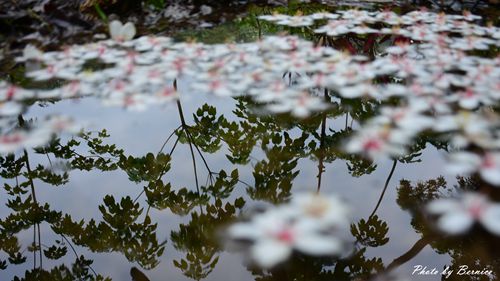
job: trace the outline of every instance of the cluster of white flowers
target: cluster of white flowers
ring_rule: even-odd
[[[262,19],[292,26],[312,25],[319,20],[328,21],[326,25],[318,27],[315,32],[336,36],[352,32],[362,34],[379,34],[407,38],[412,44],[399,44],[387,48],[384,54],[371,60],[367,57],[351,55],[326,47],[317,47],[311,42],[292,36],[270,36],[256,43],[207,45],[200,43],[173,42],[169,37],[145,36],[131,40],[135,32],[133,25],[114,22],[109,26],[114,39],[83,45],[75,45],[58,52],[39,53],[31,49],[29,54],[19,58],[19,62],[37,62],[44,67],[30,71],[26,75],[36,80],[60,79],[66,82],[63,87],[50,90],[26,90],[4,83],[0,85],[0,114],[14,114],[20,107],[15,104],[27,98],[37,99],[89,95],[100,97],[104,104],[121,106],[131,109],[142,110],[153,104],[163,104],[179,97],[172,83],[174,79],[188,77],[193,90],[225,97],[248,95],[272,113],[289,113],[300,118],[328,108],[328,103],[314,93],[313,88],[325,88],[344,98],[358,98],[382,101],[395,98],[400,100],[398,105],[388,105],[382,108],[379,115],[365,123],[346,148],[348,152],[364,154],[372,158],[389,155],[395,157],[404,155],[412,140],[421,133],[429,131],[451,135],[451,143],[459,149],[472,145],[481,148],[479,158],[500,149],[498,138],[498,118],[486,110],[476,110],[497,104],[500,98],[500,59],[474,56],[471,52],[500,47],[500,28],[493,26],[481,26],[472,22],[479,17],[468,13],[461,15],[447,15],[417,10],[400,16],[392,12],[371,12],[360,10],[346,10],[333,13],[319,13],[302,16],[272,15],[262,16]],[[480,162],[469,160],[475,163],[462,170],[472,173],[482,168]],[[390,76],[392,82],[378,84],[373,82]],[[500,180],[486,177],[493,184],[498,184]],[[294,73],[294,79],[285,73]],[[500,166],[495,166],[498,175]]]
[[[250,256],[257,265],[264,268],[270,268],[286,260],[295,250],[305,254],[316,256],[338,256],[348,252],[350,243],[346,239],[349,229],[348,209],[342,201],[335,196],[325,197],[315,194],[296,194],[290,203],[276,207],[253,217],[250,221],[236,223],[229,227],[228,232],[231,239],[253,242],[250,248]]]
[[[439,199],[432,202],[427,206],[427,211],[431,214],[439,216],[437,223],[437,227],[442,231],[452,235],[462,234],[468,231],[475,223],[479,223],[481,225],[492,234],[500,236],[500,203],[491,202],[486,196],[478,193],[469,192],[464,194],[460,199]]]
[[[311,81],[322,81],[316,86],[323,86],[338,91],[339,95],[346,98],[355,98],[364,97],[382,100],[392,97],[399,97],[402,101],[396,106],[382,108],[378,116],[368,121],[346,148],[350,153],[362,153],[372,158],[389,155],[394,157],[403,156],[406,152],[405,147],[409,145],[414,137],[423,132],[451,133],[451,143],[455,149],[463,149],[473,145],[482,149],[480,155],[472,153],[462,153],[450,156],[450,171],[468,174],[479,172],[483,179],[494,185],[500,185],[500,165],[495,160],[500,149],[498,116],[487,110],[477,110],[498,104],[500,97],[500,61],[498,56],[493,58],[483,58],[471,55],[472,51],[487,50],[500,46],[500,28],[493,26],[481,26],[471,22],[481,17],[467,13],[460,15],[450,15],[421,11],[416,11],[401,15],[390,12],[371,12],[360,10],[346,10],[335,14],[323,13],[304,16],[271,15],[261,17],[261,19],[291,26],[312,25],[319,19],[328,20],[327,24],[315,29],[315,32],[335,36],[351,33],[366,34],[388,34],[405,37],[413,43],[388,47],[383,55],[367,63],[343,65],[337,62],[338,70],[322,75],[320,80],[317,75],[308,77]],[[371,83],[373,78],[389,75],[402,83],[377,85]],[[384,28],[374,28],[375,24],[384,24]]]
[[[14,127],[8,131],[9,123],[6,119],[0,122],[0,154],[5,154],[12,153],[24,148],[30,148],[45,145],[55,135],[59,135],[63,133],[75,134],[81,131],[82,125],[77,123],[65,116],[50,116],[44,119],[41,119],[29,124],[29,129]]]

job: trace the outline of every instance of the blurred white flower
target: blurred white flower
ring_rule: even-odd
[[[25,131],[17,131],[8,134],[2,135],[0,135],[0,154],[12,153],[23,147],[28,137]]]
[[[392,129],[386,126],[378,127],[377,125],[372,127],[366,127],[360,131],[353,137],[348,142],[345,148],[346,151],[350,153],[359,153],[364,155],[371,159],[378,159],[386,156],[397,157],[404,155],[406,152],[405,145],[408,144],[412,137],[405,132],[405,131],[397,129]]]
[[[341,201],[338,197],[332,196],[323,196],[313,193],[302,193],[300,194],[296,194],[292,199],[290,203],[290,208],[297,211],[300,216],[304,219],[311,220],[321,228],[326,229],[332,227],[344,226],[349,225],[349,209],[344,202]]]
[[[111,38],[116,41],[121,42],[132,40],[136,33],[136,29],[134,24],[130,22],[125,23],[127,24],[122,24],[122,22],[117,20],[114,20],[109,23],[109,30]]]
[[[328,107],[326,103],[320,98],[312,96],[306,93],[302,93],[297,96],[276,101],[276,103],[267,105],[267,109],[274,113],[281,113],[290,112],[294,116],[298,118],[305,118],[311,115],[311,113],[319,111],[324,110]]]
[[[294,250],[308,255],[319,256],[327,256],[340,255],[348,248],[346,242],[336,231],[343,231],[348,232],[349,227],[348,212],[345,205],[335,197],[328,198],[317,195],[297,194],[291,203],[277,207],[255,216],[248,222],[236,223],[229,227],[228,233],[231,238],[237,240],[248,240],[253,242],[250,251],[252,260],[262,268],[271,268],[288,259]]]
[[[23,50],[23,53],[21,57],[17,57],[16,60],[18,62],[34,61],[41,60],[44,53],[34,46],[30,44],[28,44],[28,46],[27,44]]]
[[[0,117],[9,116],[16,116],[22,113],[23,106],[20,103],[11,101],[6,101],[8,102],[0,102]]]
[[[430,214],[439,215],[437,222],[437,227],[442,231],[453,235],[462,234],[468,231],[473,225],[476,222],[480,223],[484,228],[493,234],[500,236],[500,204],[489,201],[485,195],[470,192],[465,194],[459,199],[440,199],[433,201],[427,205],[426,209]]]
[[[496,152],[488,152],[482,156],[471,152],[458,152],[450,154],[446,169],[450,173],[456,175],[469,175],[477,171],[481,177],[487,182],[496,186],[500,186],[500,153]]]

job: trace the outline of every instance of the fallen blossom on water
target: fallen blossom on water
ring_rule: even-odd
[[[439,230],[453,235],[462,234],[466,232],[477,222],[494,235],[500,235],[500,203],[491,202],[485,195],[470,192],[465,194],[459,199],[440,199],[433,201],[427,205],[426,210],[431,214],[440,216],[439,217],[436,223]]]
[[[304,254],[315,256],[331,256],[340,255],[348,249],[348,243],[337,233],[343,231],[348,232],[349,227],[348,210],[344,203],[335,197],[323,197],[319,195],[301,194],[296,194],[293,200],[288,204],[279,206],[257,215],[247,222],[234,223],[227,231],[231,239],[249,241],[253,242],[249,250],[252,260],[259,266],[263,268],[271,268],[288,259],[294,250],[298,251]]]
[[[345,150],[350,153],[357,153],[372,159],[378,159],[387,156],[396,157],[403,156],[406,152],[405,146],[408,145],[411,140],[411,135],[402,130],[392,130],[386,126],[374,126],[372,127],[367,127],[363,130],[355,134],[346,145]]]
[[[176,100],[179,96],[172,84],[175,79],[187,79],[191,90],[223,97],[248,96],[269,112],[274,114],[289,113],[296,118],[304,118],[330,108],[329,98],[344,98],[378,103],[373,120],[361,120],[360,126],[345,147],[348,152],[362,154],[372,158],[383,156],[395,157],[402,156],[420,134],[429,132],[446,136],[456,148],[464,149],[473,144],[489,153],[498,148],[498,118],[479,113],[481,109],[497,104],[500,100],[500,60],[496,57],[481,57],[473,51],[486,51],[500,46],[500,29],[495,26],[483,26],[474,22],[478,17],[472,14],[454,15],[439,14],[427,11],[414,11],[399,15],[392,12],[372,12],[361,10],[345,10],[332,13],[319,13],[308,15],[263,15],[259,19],[293,27],[308,26],[315,32],[335,37],[350,33],[374,35],[387,34],[389,46],[373,57],[348,54],[330,47],[321,47],[295,36],[267,36],[256,42],[211,45],[193,42],[174,42],[170,37],[146,36],[135,39],[135,28],[132,23],[110,22],[111,39],[80,45],[69,46],[60,51],[43,53],[29,46],[18,62],[36,60],[41,68],[28,69],[27,76],[38,81],[59,80],[61,87],[48,90],[23,89],[5,82],[0,82],[1,115],[12,115],[21,109],[16,102],[32,99],[50,99],[93,95],[106,104],[134,110],[145,110],[150,106]],[[318,95],[318,87],[327,93],[327,100]],[[98,63],[100,67],[88,69],[88,62]],[[496,183],[495,176],[486,176],[489,182]],[[403,38],[404,43],[398,42],[395,38]],[[475,171],[481,171],[477,163]]]
[[[449,162],[446,169],[449,173],[457,175],[469,175],[476,172],[487,182],[496,186],[500,186],[500,153],[496,152],[488,152],[483,155],[479,155],[471,152],[456,152],[449,155]]]
[[[7,132],[0,133],[0,154],[5,154],[14,153],[23,149],[36,147],[45,145],[56,133],[57,135],[64,133],[75,134],[81,131],[82,125],[76,123],[70,118],[63,116],[55,116],[50,116],[44,119],[37,120],[28,128],[16,128]]]
[[[136,30],[136,29],[133,23],[129,22],[125,24],[117,20],[113,20],[115,21],[111,21],[109,25],[109,29],[110,35],[113,40],[121,42],[130,40],[135,36]]]
[[[30,44],[29,44],[23,49],[23,53],[21,57],[17,57],[16,60],[16,61],[21,62],[32,61],[36,61],[41,59],[44,53],[34,46]]]
[[[267,106],[268,110],[274,113],[279,113],[290,112],[294,117],[301,118],[305,118],[311,115],[311,112],[320,111],[325,110],[327,107],[323,100],[317,97],[314,97],[304,93],[297,95],[298,97],[279,100],[274,104],[270,104]]]

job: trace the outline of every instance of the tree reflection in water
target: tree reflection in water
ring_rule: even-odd
[[[6,180],[4,188],[8,195],[7,206],[11,212],[1,220],[1,250],[9,256],[1,263],[3,267],[26,263],[28,251],[33,254],[33,267],[18,278],[26,280],[57,280],[61,278],[103,280],[103,276],[92,269],[92,261],[77,253],[80,247],[98,253],[119,252],[132,262],[145,269],[158,267],[167,241],[159,240],[156,233],[157,222],[152,222],[148,214],[150,209],[168,210],[180,216],[189,215],[191,221],[181,224],[170,236],[171,244],[185,256],[174,260],[174,264],[185,276],[201,281],[216,267],[222,247],[214,235],[220,227],[237,219],[247,200],[280,203],[290,199],[293,181],[299,173],[297,161],[308,158],[329,163],[341,158],[347,161],[347,171],[357,177],[373,171],[376,167],[361,158],[335,150],[336,144],[353,132],[350,128],[337,131],[323,129],[326,120],[341,115],[333,111],[320,114],[302,122],[295,122],[283,117],[273,118],[249,114],[248,108],[255,105],[241,98],[235,110],[236,121],[229,121],[225,115],[217,115],[216,108],[205,104],[194,113],[192,125],[187,123],[183,114],[178,128],[171,134],[162,151],[137,157],[127,155],[117,145],[105,143],[109,135],[105,129],[98,133],[83,132],[77,137],[65,141],[56,137],[46,146],[21,153],[1,157],[1,175]],[[389,225],[376,215],[377,208],[382,203],[383,191],[371,215],[351,225],[351,232],[356,241],[354,254],[342,259],[316,258],[295,254],[287,264],[268,271],[262,271],[254,267],[248,267],[257,280],[351,280],[355,278],[369,279],[375,273],[389,271],[410,260],[429,244],[439,253],[448,253],[452,258],[452,269],[464,264],[477,265],[497,270],[499,261],[493,237],[481,230],[460,238],[442,237],[430,227],[421,207],[431,200],[442,197],[458,190],[476,189],[479,183],[477,178],[460,178],[457,186],[449,187],[443,177],[414,184],[402,179],[398,188],[398,205],[412,215],[411,225],[422,236],[408,251],[385,265],[380,258],[366,256],[367,249],[384,246],[389,240],[388,234]],[[144,187],[135,199],[131,197],[116,198],[110,195],[104,197],[99,207],[102,217],[89,220],[74,220],[70,214],[52,210],[48,203],[36,201],[37,182],[44,182],[54,186],[68,186],[71,173],[75,170],[85,171],[98,170],[104,172],[119,170],[125,172],[130,181]],[[192,165],[206,168],[207,184],[188,188],[175,188],[165,179],[179,144],[193,147]],[[237,170],[212,172],[207,154],[220,152],[222,147],[229,147],[226,157],[230,163],[253,163],[254,183],[241,182]],[[407,158],[395,159],[384,187],[386,189],[397,163],[409,163],[417,160],[428,141],[421,139]],[[75,257],[75,264],[58,266],[50,269],[43,268],[44,259],[58,260],[71,255]],[[24,245],[17,239],[20,233],[31,228],[33,232],[32,244]],[[246,188],[247,196],[234,199],[234,189],[237,185]],[[40,163],[29,161],[33,154],[46,155],[47,161]],[[61,237],[51,242],[42,237],[50,230]],[[317,186],[319,190],[325,165],[318,165]],[[263,150],[263,160],[251,159],[254,150]],[[301,128],[301,133],[296,137],[292,137],[291,128]]]
[[[262,202],[277,204],[288,202],[293,195],[292,189],[300,173],[298,162],[304,159],[315,161],[317,170],[314,192],[322,192],[323,176],[335,161],[346,163],[347,172],[354,178],[373,173],[378,166],[370,160],[341,150],[346,139],[355,134],[359,123],[378,114],[382,103],[374,100],[341,98],[327,89],[316,87],[320,95],[332,107],[302,120],[290,118],[290,114],[267,115],[255,114],[263,105],[247,97],[234,98],[236,105],[231,114],[218,114],[217,109],[207,103],[200,107],[190,116],[183,111],[182,100],[177,101],[178,127],[168,137],[159,151],[137,156],[127,155],[125,150],[107,142],[108,131],[84,132],[70,139],[56,135],[48,144],[13,154],[0,156],[0,174],[3,179],[7,212],[0,220],[0,269],[23,264],[25,271],[13,280],[110,280],[105,273],[95,272],[91,260],[79,252],[118,253],[136,266],[129,271],[134,280],[147,280],[147,271],[161,266],[167,242],[181,255],[173,260],[174,266],[187,277],[196,280],[204,280],[215,269],[224,250],[219,231],[245,214],[247,203]],[[383,201],[387,188],[394,188],[393,172],[402,165],[419,161],[428,145],[446,152],[449,143],[430,132],[416,137],[405,156],[393,158],[391,168],[371,213],[351,224],[350,233],[355,240],[353,253],[341,258],[324,257],[314,258],[295,252],[289,261],[269,270],[262,270],[249,263],[246,267],[256,280],[370,280],[390,275],[392,270],[408,262],[429,245],[437,254],[448,254],[451,258],[450,267],[456,272],[461,265],[492,270],[495,276],[452,276],[445,280],[495,280],[500,274],[500,259],[497,238],[478,227],[466,235],[455,237],[445,236],[432,227],[431,218],[422,211],[428,202],[460,192],[481,189],[489,190],[493,199],[498,199],[498,192],[476,175],[458,178],[456,185],[450,186],[443,177],[413,183],[401,178],[397,190],[397,205],[411,215],[411,225],[420,238],[405,251],[388,263],[367,253],[372,249],[389,244],[389,225],[377,212]],[[71,214],[56,210],[36,197],[39,183],[64,188],[71,184],[71,173],[77,171],[124,172],[130,181],[140,187],[135,197],[104,196],[99,207],[101,218],[74,219]],[[403,39],[377,35],[359,36],[351,34],[337,37],[310,34],[303,30],[291,30],[315,41],[317,45],[329,46],[372,57],[378,56],[383,44],[392,45]],[[165,211],[190,219],[175,227],[168,240],[159,238],[157,232],[159,222],[151,221],[150,209]],[[170,170],[176,158],[187,169],[188,158],[193,172],[194,186],[178,187],[172,184]],[[210,154],[225,154],[228,168],[215,171],[210,164]],[[250,22],[258,26],[258,37],[274,28],[250,15]],[[252,167],[253,183],[241,180],[239,166]],[[18,116],[17,127],[26,129],[32,121]],[[182,144],[189,149],[189,158],[174,153]],[[295,72],[282,75],[291,85],[295,82]],[[27,244],[22,238],[27,230],[32,232],[32,242]],[[62,263],[51,268],[46,267],[47,260]],[[344,126],[336,129],[331,124],[341,121]],[[248,18],[241,25],[250,24]]]

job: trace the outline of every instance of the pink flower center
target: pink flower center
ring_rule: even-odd
[[[298,100],[298,105],[302,107],[306,106],[308,98],[309,97],[302,95],[304,96],[300,96]]]
[[[481,202],[474,202],[468,209],[468,210],[470,214],[474,219],[479,219],[482,214],[484,210],[484,207],[479,203]]]
[[[159,78],[161,77],[161,73],[157,70],[153,70],[149,72],[148,76],[151,78]]]
[[[405,117],[406,116],[406,112],[403,110],[398,110],[400,111],[396,111],[393,115],[393,119],[397,121],[399,121]]]
[[[483,159],[482,165],[480,165],[484,168],[494,168],[495,166],[495,162],[492,156],[487,154],[486,154]]]
[[[6,94],[7,98],[7,100],[8,100],[12,99],[14,95],[16,92],[16,87],[14,86],[10,86],[7,90]]]
[[[52,65],[48,65],[47,68],[47,72],[50,74],[54,74],[55,72],[55,67]]]
[[[473,90],[469,89],[467,89],[464,94],[465,97],[467,98],[471,98],[475,96],[475,92]]]
[[[282,230],[277,233],[276,233],[275,237],[280,241],[284,242],[289,243],[293,242],[294,238],[294,236],[291,230],[287,228]]]
[[[133,97],[129,96],[126,96],[124,99],[124,105],[127,106],[131,106],[135,104],[136,103]]]
[[[367,151],[377,151],[381,150],[382,145],[381,144],[379,140],[373,139],[371,139],[367,141],[363,144],[363,149]]]
[[[69,85],[69,91],[74,95],[78,91],[80,83],[77,81],[72,81]]]
[[[315,85],[318,86],[322,85],[323,81],[323,78],[324,76],[321,72],[320,74],[316,76],[316,78]]]
[[[106,48],[101,46],[101,47],[98,48],[98,52],[99,56],[101,56],[105,53],[106,49]]]
[[[56,122],[52,125],[53,129],[57,131],[61,131],[65,129],[67,126],[68,128],[68,123],[63,121],[58,121]]]
[[[174,89],[170,87],[165,87],[163,91],[162,92],[162,96],[170,96],[174,94],[175,93],[175,89]]]
[[[12,134],[14,135],[10,135],[2,136],[0,139],[0,143],[7,144],[19,143],[20,142],[23,140],[22,136],[19,134]]]
[[[252,79],[256,82],[258,82],[262,80],[261,75],[259,73],[256,73],[252,74]]]
[[[124,90],[125,86],[125,83],[122,81],[117,81],[115,85],[115,90],[119,91]]]
[[[218,89],[222,87],[222,83],[220,81],[216,80],[215,81],[211,81],[209,85],[210,90],[212,90],[213,91]]]
[[[176,59],[173,63],[176,70],[176,71],[181,72],[182,72],[184,67],[185,67],[185,63],[183,59]]]

